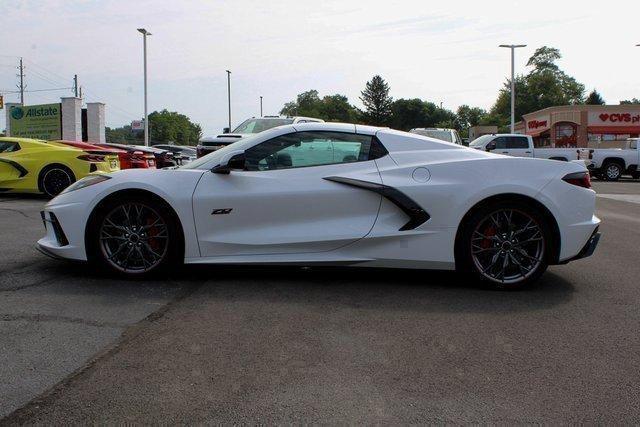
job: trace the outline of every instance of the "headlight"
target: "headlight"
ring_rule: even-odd
[[[110,176],[104,175],[92,175],[81,179],[72,184],[62,191],[61,194],[66,193],[80,189],[97,184],[112,178]]]

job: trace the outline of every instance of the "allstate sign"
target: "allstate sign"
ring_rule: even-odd
[[[48,104],[28,106],[13,106],[10,111],[10,127],[12,136],[40,139],[61,139],[62,119],[61,104],[57,103],[55,104]]]

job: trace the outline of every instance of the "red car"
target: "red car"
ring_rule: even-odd
[[[50,143],[69,146],[83,151],[87,153],[77,158],[91,162],[92,164],[90,171],[93,172],[97,171],[98,169],[103,172],[112,172],[121,169],[119,151],[123,151],[117,149],[101,147],[90,143],[77,141],[55,140]]]
[[[150,153],[145,153],[139,150],[134,147],[121,144],[109,144],[96,143],[92,144],[105,149],[110,149],[117,150],[121,169],[140,168],[156,168],[155,156]]]

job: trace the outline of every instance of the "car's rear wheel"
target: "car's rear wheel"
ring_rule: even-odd
[[[50,197],[54,197],[64,190],[76,180],[72,171],[64,166],[60,165],[52,165],[44,168],[40,173],[38,182],[40,190]]]
[[[472,214],[466,224],[462,234],[461,248],[462,264],[483,282],[497,289],[517,289],[525,287],[537,280],[548,267],[548,258],[551,233],[545,217],[538,209],[524,203],[506,201],[483,207]]]
[[[160,272],[177,261],[180,244],[180,234],[173,214],[164,203],[160,203],[151,198],[124,196],[108,201],[95,212],[88,228],[90,247],[90,260],[95,262],[108,271],[121,275],[142,277]]]
[[[616,162],[608,162],[604,167],[604,176],[606,180],[611,181],[617,181],[621,177],[623,170],[622,166]]]

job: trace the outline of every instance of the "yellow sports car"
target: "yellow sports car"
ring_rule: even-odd
[[[108,172],[119,170],[118,156],[93,154],[64,144],[32,139],[7,137],[0,137],[0,192],[44,193],[51,197],[55,196],[75,181],[93,172]]]

